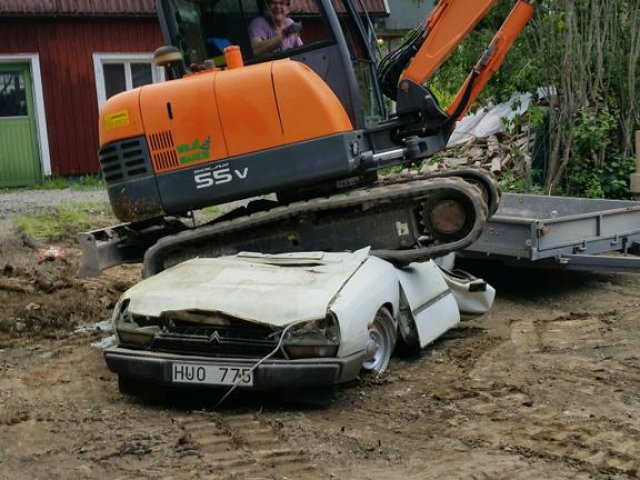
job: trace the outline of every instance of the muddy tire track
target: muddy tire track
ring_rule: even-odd
[[[184,431],[183,453],[198,455],[208,473],[205,478],[213,480],[262,478],[275,479],[288,478],[306,480],[325,479],[329,476],[309,460],[308,456],[302,449],[293,447],[283,440],[269,423],[261,419],[256,414],[224,415],[214,413],[194,412],[193,414],[180,419],[180,426]]]

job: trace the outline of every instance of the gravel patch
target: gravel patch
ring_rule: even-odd
[[[77,202],[99,202],[108,203],[108,198],[106,190],[96,190],[80,191],[69,189],[61,189],[59,190],[19,190],[6,193],[0,193],[0,218],[5,219],[9,219],[18,214],[34,212],[49,206],[57,206]]]

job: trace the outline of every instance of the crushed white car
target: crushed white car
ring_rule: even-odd
[[[495,292],[486,282],[469,276],[446,274],[432,260],[400,268],[369,254],[369,248],[350,253],[309,252],[272,255],[241,253],[228,257],[192,259],[140,282],[122,295],[115,308],[113,318],[119,344],[104,352],[108,367],[118,374],[122,393],[128,393],[134,383],[175,387],[194,386],[265,389],[329,386],[355,379],[362,369],[381,373],[385,371],[398,340],[414,348],[424,347],[460,322],[461,310],[466,316],[482,314],[490,308]]]

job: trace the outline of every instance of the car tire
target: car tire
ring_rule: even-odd
[[[388,367],[391,356],[395,348],[397,337],[397,333],[394,320],[389,310],[385,307],[381,307],[376,314],[374,319],[369,325],[369,340],[367,346],[367,356],[362,366],[363,370],[372,372],[380,375],[385,372]]]

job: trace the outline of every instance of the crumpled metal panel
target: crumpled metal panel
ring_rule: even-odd
[[[192,310],[218,312],[233,317],[274,326],[284,326],[294,322],[324,318],[332,302],[343,286],[368,258],[370,249],[366,248],[352,253],[307,252],[272,255],[241,253],[231,257],[199,258],[187,261],[140,282],[125,293],[121,300],[130,299],[129,312],[139,315],[157,316],[166,311]]]
[[[397,269],[397,275],[405,297],[410,307],[417,331],[421,349],[455,326],[460,322],[460,313],[456,299],[444,279],[441,271],[434,261],[420,263],[412,263],[408,269]]]
[[[155,4],[154,0],[0,0],[0,14],[41,15],[100,15],[155,14]]]

